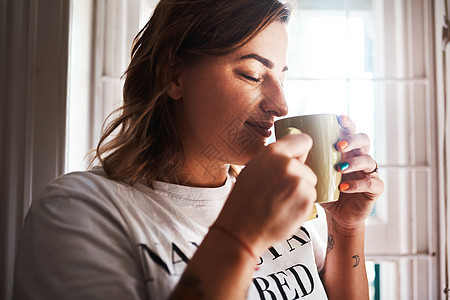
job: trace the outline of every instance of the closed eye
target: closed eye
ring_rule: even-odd
[[[262,82],[261,81],[261,79],[260,78],[256,78],[245,74],[240,74],[246,79],[252,81],[256,83]]]

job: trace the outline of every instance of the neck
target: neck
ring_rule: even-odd
[[[218,163],[209,165],[209,166],[198,161],[196,161],[192,163],[185,163],[184,167],[177,173],[172,183],[175,183],[188,186],[203,187],[219,187],[223,185],[227,179],[227,175],[229,171],[229,164],[220,164]]]

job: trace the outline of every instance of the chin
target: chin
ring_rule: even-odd
[[[265,148],[265,141],[254,141],[243,151],[242,152],[233,164],[240,165],[246,165],[261,149]]]

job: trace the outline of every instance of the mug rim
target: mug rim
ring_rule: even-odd
[[[301,115],[293,116],[289,117],[281,118],[275,121],[275,123],[279,121],[286,120],[288,120],[301,117],[315,117],[324,116],[322,117],[330,116],[338,118],[338,115],[336,114],[328,113],[330,114],[324,113],[322,114],[311,114]]]

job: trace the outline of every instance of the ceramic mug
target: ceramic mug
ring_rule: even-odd
[[[331,114],[318,114],[316,115],[305,115],[286,118],[275,121],[275,135],[278,140],[287,134],[298,133],[306,133],[312,138],[313,144],[305,163],[312,169],[317,176],[318,180],[316,187],[317,193],[316,203],[321,203],[335,201],[339,199],[340,192],[339,185],[341,182],[342,174],[338,171],[337,166],[341,159],[341,153],[335,149],[340,137],[340,133],[338,119],[337,115]],[[312,217],[318,214],[314,211]]]

